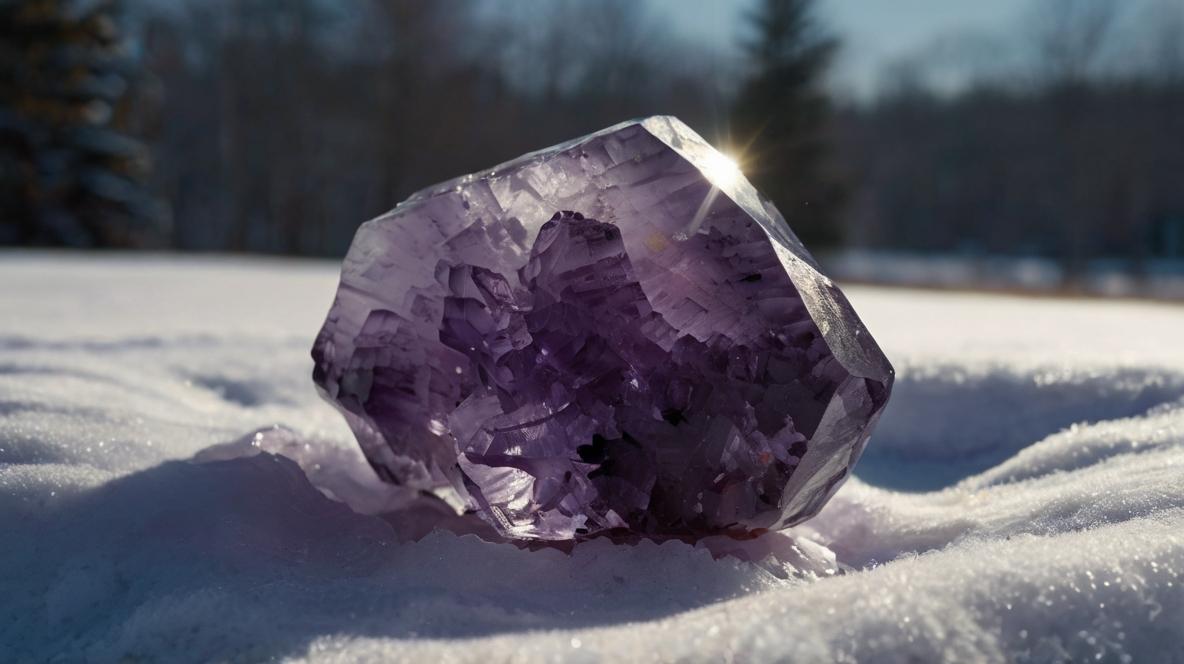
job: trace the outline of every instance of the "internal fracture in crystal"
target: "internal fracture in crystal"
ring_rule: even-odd
[[[313,349],[317,387],[345,415],[372,466],[383,479],[435,496],[459,511],[476,512],[508,538],[565,540],[607,533],[689,538],[783,528],[813,516],[849,474],[889,396],[894,371],[835,284],[826,278],[775,208],[755,191],[734,165],[674,117],[655,117],[620,125],[415,194],[391,212],[362,225],[345,260],[339,291]]]

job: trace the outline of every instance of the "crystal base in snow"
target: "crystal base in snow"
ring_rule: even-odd
[[[658,117],[623,124],[415,194],[390,213],[362,225],[346,258],[337,297],[313,348],[315,383],[345,415],[369,461],[383,479],[436,496],[458,511],[475,511],[507,537],[563,541],[607,532],[685,538],[783,528],[815,515],[850,472],[890,394],[893,370],[838,288],[824,275],[777,211],[716,151],[677,119]]]

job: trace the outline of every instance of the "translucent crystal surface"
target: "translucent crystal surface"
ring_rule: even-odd
[[[676,118],[654,117],[619,125],[417,193],[389,213],[361,226],[344,263],[339,291],[313,349],[315,383],[346,417],[372,466],[385,480],[433,494],[459,511],[475,511],[510,538],[561,540],[610,532],[689,538],[784,527],[813,516],[849,474],[889,396],[894,371],[837,287],[825,276],[776,210],[716,151]]]

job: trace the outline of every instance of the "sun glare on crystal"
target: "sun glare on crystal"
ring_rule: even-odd
[[[675,234],[675,239],[685,241],[699,232],[700,228],[721,190],[729,190],[744,177],[736,161],[723,153],[711,149],[701,170],[706,179],[712,186],[685,229]]]
[[[735,159],[714,150],[708,158],[703,172],[713,185],[722,189],[728,189],[742,177],[742,173]]]

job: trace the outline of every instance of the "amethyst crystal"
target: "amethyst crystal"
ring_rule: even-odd
[[[650,536],[689,538],[781,528],[813,516],[848,475],[888,398],[894,371],[837,287],[824,275],[781,216],[724,157],[674,117],[655,117],[620,125],[415,194],[392,212],[362,225],[345,260],[339,292],[313,348],[316,385],[346,416],[372,466],[384,480],[434,495],[459,511],[476,511],[507,537],[558,541],[612,531]]]

